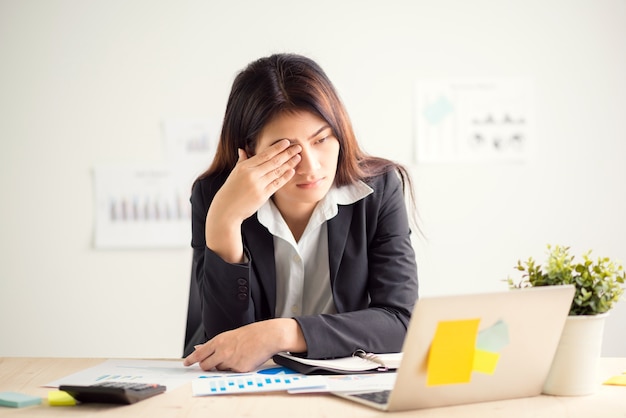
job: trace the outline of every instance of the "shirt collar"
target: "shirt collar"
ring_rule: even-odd
[[[373,189],[360,180],[355,183],[339,187],[333,186],[322,200],[318,204],[313,213],[310,221],[322,222],[333,218],[338,212],[338,205],[349,205],[355,203],[360,200],[373,193]],[[258,210],[257,215],[259,222],[269,230],[274,235],[282,235],[278,231],[283,230],[286,226],[278,210],[272,201],[269,199]]]
[[[332,187],[324,198],[320,202],[318,206],[325,215],[326,220],[330,219],[336,215],[338,211],[338,205],[350,205],[364,198],[373,192],[373,189],[363,182],[359,181],[355,183],[339,187]]]

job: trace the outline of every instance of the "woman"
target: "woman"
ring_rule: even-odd
[[[403,187],[409,179],[405,169],[387,160],[367,156],[360,150],[346,112],[333,86],[321,68],[307,57],[289,54],[277,54],[253,62],[236,77],[228,101],[219,144],[213,163],[195,182],[191,196],[194,263],[202,308],[202,320],[207,340],[184,360],[185,365],[199,363],[202,368],[245,372],[257,368],[279,351],[288,351],[312,358],[346,357],[358,349],[379,353],[400,351],[418,290],[415,257],[411,243]]]

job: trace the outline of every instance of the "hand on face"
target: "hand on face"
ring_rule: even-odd
[[[239,160],[215,198],[214,203],[217,201],[224,204],[224,209],[241,222],[253,214],[279,189],[292,178],[295,172],[294,168],[298,165],[301,159],[300,153],[302,149],[300,145],[290,145],[289,139],[280,141],[252,157],[248,157],[243,150],[239,149]]]

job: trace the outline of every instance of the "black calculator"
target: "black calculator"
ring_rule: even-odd
[[[108,381],[85,386],[75,385],[60,385],[59,390],[64,391],[71,395],[73,398],[82,403],[102,403],[125,404],[132,404],[147,398],[157,395],[166,391],[166,386],[156,384],[133,382]]]

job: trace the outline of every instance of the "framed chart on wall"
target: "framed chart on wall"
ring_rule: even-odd
[[[446,162],[493,161],[524,161],[528,158],[532,138],[533,116],[533,83],[527,79],[484,78],[477,79],[419,80],[415,86],[415,107],[414,111],[415,135],[414,158],[417,163]]]
[[[156,248],[171,247],[185,247],[190,245],[190,218],[189,193],[178,179],[174,170],[166,165],[131,164],[127,165],[103,165],[94,168],[95,216],[94,244],[96,248],[105,249]]]

